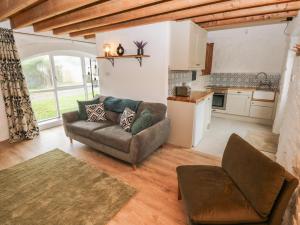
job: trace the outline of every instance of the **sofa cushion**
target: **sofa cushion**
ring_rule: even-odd
[[[120,116],[121,114],[111,111],[105,111],[106,113],[106,118],[116,124],[119,124],[120,120]]]
[[[181,166],[177,167],[178,180],[181,194],[189,218],[193,224],[227,224],[256,223],[263,222],[266,220],[260,216],[246,199],[223,169],[219,167],[199,165],[195,166]]]
[[[124,130],[118,125],[114,125],[112,126],[106,127],[102,129],[96,130],[91,133],[91,139],[119,150],[127,153],[129,152],[129,148],[132,137],[132,134]]]
[[[100,129],[106,127],[111,126],[114,124],[110,121],[94,122],[90,122],[82,120],[80,120],[75,122],[67,124],[66,125],[66,126],[69,130],[70,131],[78,135],[80,135],[86,137],[90,137],[91,132],[97,129]]]
[[[87,121],[90,122],[95,122],[106,121],[106,114],[104,108],[104,104],[102,103],[98,104],[88,105],[85,105],[88,118]]]
[[[134,121],[136,117],[136,113],[132,110],[131,109],[126,107],[120,118],[120,125],[125,131],[130,132],[131,130],[131,126],[132,126]]]
[[[85,106],[87,105],[98,104],[100,103],[100,101],[99,97],[95,97],[94,99],[85,101],[77,101],[78,105],[79,117],[81,120],[87,120],[87,115]]]
[[[151,126],[152,126],[152,122],[153,118],[152,113],[147,109],[146,108],[134,122],[131,128],[131,133],[134,135]]]
[[[272,208],[285,180],[285,170],[277,163],[271,160],[237,135],[233,134],[230,138],[227,145],[223,156],[222,165],[223,168],[229,175],[247,199],[261,216],[266,217],[270,214]]]
[[[153,121],[152,119],[153,124],[155,124],[160,121],[164,119],[166,114],[167,106],[163,104],[160,103],[156,103],[142,102],[139,106],[137,113],[137,117],[139,117],[142,112],[146,109],[147,109],[151,112],[153,116]]]

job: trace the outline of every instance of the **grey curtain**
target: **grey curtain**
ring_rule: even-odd
[[[25,79],[24,74],[23,76],[20,60],[18,55],[12,30],[0,28],[0,83],[4,101],[6,113],[8,121],[9,129],[9,142],[15,142],[20,141],[26,139],[32,139],[39,134],[39,129],[32,108],[28,90]]]

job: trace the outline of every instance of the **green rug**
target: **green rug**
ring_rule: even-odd
[[[135,189],[120,181],[110,176],[91,167],[85,163],[60,150],[53,150],[10,168],[0,171],[0,225],[105,225],[128,201],[135,194]]]

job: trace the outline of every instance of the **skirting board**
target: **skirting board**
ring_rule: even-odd
[[[236,120],[250,122],[259,124],[268,125],[272,126],[274,121],[272,120],[268,120],[264,119],[254,118],[242,116],[227,114],[215,112],[214,113],[213,111],[212,116],[220,118],[224,118]]]

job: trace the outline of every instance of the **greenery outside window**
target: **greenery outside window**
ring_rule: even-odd
[[[77,100],[93,99],[92,89],[95,95],[100,94],[97,62],[94,58],[74,55],[55,54],[49,54],[35,57],[22,61],[22,68],[29,88],[33,109],[39,122],[60,118],[62,113],[75,110],[77,109]]]

